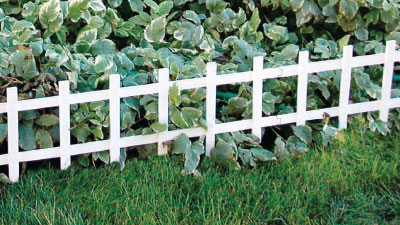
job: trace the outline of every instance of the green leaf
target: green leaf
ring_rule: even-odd
[[[0,124],[0,144],[3,143],[4,140],[6,139],[8,131],[7,128],[7,124]]]
[[[91,129],[91,133],[93,134],[94,138],[103,139],[104,139],[104,135],[102,130],[102,126],[95,126],[95,127]]]
[[[94,70],[96,73],[100,73],[105,72],[111,69],[111,68],[114,64],[112,58],[106,55],[98,55],[95,60],[94,69]]]
[[[144,36],[147,41],[151,43],[154,42],[159,43],[163,42],[165,35],[166,19],[165,17],[160,17],[153,20],[152,21],[149,25],[147,25],[144,31]]]
[[[233,149],[229,144],[224,141],[220,140],[217,141],[216,147],[211,149],[210,154],[211,158],[217,163],[227,167],[231,169],[240,170],[240,166],[238,162],[235,160],[234,153],[235,153]]]
[[[63,19],[61,11],[60,2],[59,0],[48,0],[50,1],[44,3],[40,8],[39,13],[39,18],[40,22],[44,28],[47,28],[53,33],[57,32],[61,27],[63,22]]]
[[[159,7],[157,3],[152,0],[144,0],[143,2],[147,5],[156,13],[160,12],[159,11]]]
[[[163,124],[158,122],[153,122],[155,123],[151,124],[150,128],[155,132],[157,133],[166,131],[167,129],[167,124]]]
[[[201,21],[199,17],[194,11],[190,10],[186,10],[183,14],[183,16],[184,18],[193,22],[197,25],[200,25]]]
[[[259,17],[259,12],[257,7],[253,12],[251,17],[250,20],[250,25],[254,31],[257,31],[257,29],[261,21],[261,19]]]
[[[0,173],[0,183],[7,184],[12,184],[12,181],[6,176],[8,175],[3,174],[5,173]]]
[[[197,175],[201,175],[196,169],[199,163],[200,159],[200,155],[204,153],[204,146],[201,142],[197,141],[193,143],[192,144],[191,148],[187,149],[187,150],[185,153],[185,159],[184,170],[181,172],[186,175],[193,174],[199,176]]]
[[[227,108],[230,114],[237,116],[239,116],[243,114],[248,106],[249,103],[247,99],[245,98],[239,97],[236,97],[229,99]]]
[[[95,111],[99,109],[104,106],[105,102],[103,101],[99,101],[97,102],[91,102],[89,107],[91,111]]]
[[[139,0],[128,0],[130,7],[133,12],[142,12],[144,7],[144,5],[143,1]]]
[[[41,129],[40,129],[36,131],[36,136],[35,134],[37,146],[42,149],[45,148],[52,148],[53,146],[53,140],[49,132],[45,130]]]
[[[301,140],[307,144],[310,144],[312,140],[312,130],[309,126],[305,125],[301,126],[293,126],[292,128],[294,132],[295,135]]]
[[[72,128],[71,134],[75,137],[77,138],[78,142],[82,143],[85,142],[91,133],[90,129],[88,125],[89,124],[84,123],[82,124],[80,124],[73,129]]]
[[[356,1],[354,0],[340,0],[339,7],[339,12],[345,17],[349,20],[353,19],[355,16],[358,10],[358,5]]]
[[[113,55],[116,51],[116,46],[114,42],[108,39],[100,39],[102,40],[97,40],[92,47],[92,53],[94,56],[103,55]]]
[[[35,120],[35,123],[41,126],[45,126],[47,127],[52,126],[58,123],[59,119],[58,117],[52,114],[44,114],[45,115],[41,115],[39,118]]]
[[[271,152],[265,149],[261,148],[251,148],[250,150],[255,158],[261,161],[263,161],[276,160],[277,159],[274,153]]]
[[[33,128],[25,125],[23,124],[19,124],[19,145],[21,149],[26,151],[28,150],[32,150],[36,149],[35,133],[34,132]]]
[[[181,110],[180,112],[177,108],[173,107],[171,111],[171,116],[170,118],[173,123],[180,128],[188,128],[189,126],[187,122],[184,120]]]
[[[290,156],[290,154],[288,150],[286,149],[285,144],[282,139],[281,137],[277,137],[275,141],[275,145],[274,150],[275,154],[280,158],[286,158]]]
[[[69,16],[72,22],[76,22],[80,19],[84,12],[85,11],[89,8],[91,0],[69,0],[68,3],[68,18]]]
[[[109,164],[110,160],[109,153],[108,151],[102,151],[104,152],[99,152],[99,159],[103,162],[107,164]]]
[[[173,7],[173,1],[164,1],[159,4],[159,13],[161,16],[168,15],[170,11]]]
[[[177,84],[175,83],[170,87],[169,94],[169,98],[170,102],[173,106],[178,107],[181,103],[181,97],[179,88]]]
[[[79,156],[78,159],[79,164],[85,167],[89,167],[90,163],[90,161],[88,157],[89,156],[84,155],[83,156]]]
[[[185,154],[190,148],[191,150],[191,142],[188,136],[184,133],[182,133],[175,138],[172,153],[175,154]]]

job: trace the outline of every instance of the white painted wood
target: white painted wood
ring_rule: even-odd
[[[109,145],[110,153],[110,162],[119,162],[120,158],[120,150],[119,146],[120,136],[120,98],[119,94],[120,86],[120,78],[119,74],[114,74],[109,76],[109,95],[110,93],[109,100],[110,122],[110,147]]]
[[[251,129],[253,125],[252,120],[250,119],[245,119],[247,120],[242,120],[230,122],[215,124],[214,127],[214,134],[218,134],[223,133],[238,131]]]
[[[351,67],[362,67],[366,66],[383,64],[384,62],[385,57],[385,53],[381,53],[377,54],[361,56],[357,56],[352,58]]]
[[[123,98],[137,96],[143,95],[154,94],[158,93],[159,84],[158,83],[154,83],[152,84],[148,84],[137,86],[124,87],[120,89],[120,97]]]
[[[253,70],[252,77],[253,81],[252,100],[252,134],[256,136],[259,140],[261,143],[262,134],[261,125],[262,111],[262,107],[263,83],[263,79],[261,79],[261,73],[263,72],[264,62],[264,58],[263,56],[253,57]]]
[[[71,165],[70,148],[70,142],[71,144],[70,135],[70,106],[69,102],[64,99],[69,99],[70,92],[69,87],[69,81],[67,80],[65,81],[60,81],[59,84],[59,121],[60,143],[60,164],[61,170],[65,170]]]
[[[171,81],[169,82],[169,86],[171,86],[176,83],[178,86],[180,90],[191,89],[199,88],[204,87],[206,87],[206,77],[202,77],[200,78],[196,78],[181,80],[175,81]]]
[[[308,72],[309,52],[307,51],[301,51],[299,54],[298,78],[297,93],[297,117],[296,124],[297,126],[301,125],[305,125],[306,121],[307,98],[308,80]]]
[[[0,155],[0,166],[3,165],[8,165],[9,161],[8,160],[8,154],[2,154],[4,155]]]
[[[167,145],[165,147],[163,143],[166,133],[168,133],[168,105],[169,99],[168,95],[169,91],[169,69],[166,68],[158,70],[159,91],[158,95],[158,112],[159,122],[167,125],[167,130],[158,134],[158,155],[164,155],[168,153]]]
[[[333,59],[335,60],[330,60],[314,62],[310,62],[308,68],[308,73],[314,73],[330,71],[335,70],[341,69],[341,59]]]
[[[102,141],[97,141],[85,143],[71,145],[70,150],[71,148],[71,155],[79,155],[89,153],[93,153],[98,152],[105,151],[110,149],[110,146],[111,140],[100,140]]]
[[[210,154],[211,149],[215,146],[215,132],[216,108],[216,84],[217,64],[213,62],[207,64],[207,72],[206,76],[207,80],[206,101],[206,118],[208,129],[208,131],[206,137],[206,155],[209,156]]]
[[[13,182],[17,182],[19,178],[19,163],[18,159],[19,145],[18,140],[19,142],[18,119],[18,91],[16,87],[7,88],[7,118],[8,140],[8,153],[9,175],[9,179]]]
[[[390,108],[395,108],[400,107],[400,98],[392,98],[391,100],[390,98],[389,104]]]
[[[251,71],[247,71],[245,72],[241,72],[229,74],[222,74],[215,77],[215,81],[216,85],[222,85],[238,83],[245,82],[251,82],[253,78],[253,72]]]
[[[385,55],[384,64],[383,77],[382,84],[381,99],[381,103],[379,117],[383,122],[387,122],[388,121],[389,111],[389,101],[391,97],[392,84],[394,67],[394,55],[396,46],[396,42],[395,40],[391,40],[386,43]]]
[[[80,93],[70,94],[68,100],[70,104],[77,104],[93,102],[108,100],[110,95],[109,90],[99,90],[97,91],[86,92]]]
[[[39,150],[23,151],[18,153],[18,158],[20,162],[25,162],[41,160],[46,159],[59,158],[60,156],[60,147],[52,147],[54,148],[40,149]]]
[[[57,107],[59,102],[59,96],[51,96],[53,97],[40,98],[36,99],[32,99],[22,100],[18,102],[18,108],[20,112],[23,111],[38,109],[53,107]]]
[[[353,51],[353,47],[351,46],[344,46],[343,51],[342,65],[342,69],[340,83],[339,107],[339,129],[346,129],[347,127],[348,112],[349,97],[351,85],[351,73],[352,69]]]

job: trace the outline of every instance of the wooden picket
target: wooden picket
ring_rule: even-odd
[[[120,158],[120,148],[158,143],[158,155],[168,154],[164,143],[173,139],[181,133],[185,133],[190,137],[206,136],[206,155],[210,155],[210,150],[215,146],[215,134],[251,129],[253,134],[261,139],[261,128],[266,127],[292,123],[303,125],[310,120],[322,119],[325,112],[332,117],[339,117],[339,129],[346,129],[348,115],[379,110],[379,116],[382,121],[387,121],[390,109],[400,107],[400,98],[391,98],[391,92],[394,63],[400,61],[400,52],[395,50],[396,46],[396,41],[388,41],[385,53],[353,57],[353,46],[344,46],[343,58],[316,62],[309,62],[309,51],[303,51],[299,53],[299,64],[270,68],[264,68],[264,57],[254,57],[253,71],[217,75],[217,63],[208,63],[205,77],[174,81],[169,81],[169,69],[159,69],[158,74],[158,83],[127,87],[120,87],[120,78],[118,74],[110,75],[109,82],[109,89],[83,93],[70,93],[68,81],[59,81],[59,96],[25,100],[18,100],[18,91],[16,87],[7,88],[7,102],[0,104],[0,113],[7,113],[8,145],[8,153],[0,156],[0,165],[8,165],[10,181],[17,182],[19,177],[19,163],[23,162],[56,158],[60,158],[61,164],[61,169],[67,169],[71,163],[71,156],[110,150],[110,162],[118,162]],[[121,98],[152,94],[158,94],[158,106],[159,122],[168,125],[168,99],[169,88],[175,84],[182,90],[206,87],[206,119],[208,127],[207,131],[199,127],[175,130],[169,130],[155,134],[120,137],[120,104]],[[19,151],[18,113],[23,111],[39,109],[59,106],[60,147],[51,148],[28,151]],[[110,139],[80,144],[71,144],[70,129],[70,105],[104,100],[109,101],[110,119]],[[216,123],[216,94],[217,86],[238,83],[242,82],[253,82],[252,119],[223,123]],[[298,75],[297,98],[297,111],[292,113],[262,117],[262,106],[263,80],[289,77]],[[339,106],[307,111],[307,100],[308,74],[342,69],[340,87]],[[351,68],[384,64],[381,98],[374,101],[349,104],[349,98],[351,86]]]

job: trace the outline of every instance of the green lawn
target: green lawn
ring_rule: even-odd
[[[262,223],[285,224],[367,224],[400,223],[400,132],[394,132],[386,137],[375,133],[362,134],[357,127],[344,132],[345,141],[329,147],[314,146],[311,152],[298,157],[276,162],[270,162],[253,169],[244,168],[240,171],[229,171],[215,166],[209,159],[205,159],[199,169],[204,179],[184,176],[180,174],[183,163],[180,157],[155,157],[147,162],[129,159],[124,171],[120,172],[116,165],[97,168],[82,168],[75,165],[67,171],[61,171],[53,165],[45,164],[38,169],[28,169],[18,184],[0,187],[0,224],[197,224],[258,224]]]

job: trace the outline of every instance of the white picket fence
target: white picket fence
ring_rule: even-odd
[[[71,156],[109,150],[111,162],[119,161],[121,148],[158,143],[158,155],[167,154],[167,150],[163,143],[172,140],[181,133],[185,133],[190,137],[206,136],[206,154],[209,155],[210,150],[215,144],[215,134],[251,129],[254,135],[261,138],[261,128],[266,127],[292,123],[303,125],[309,120],[322,119],[325,112],[332,117],[339,116],[339,129],[346,128],[348,115],[365,112],[379,110],[381,120],[387,122],[389,109],[400,107],[400,98],[390,98],[391,91],[394,63],[400,61],[400,51],[396,51],[396,41],[387,41],[385,53],[353,57],[353,46],[345,46],[343,52],[343,58],[339,59],[316,62],[309,62],[309,51],[303,51],[299,53],[299,64],[272,68],[263,68],[264,62],[264,57],[254,57],[253,71],[217,75],[217,63],[208,63],[206,77],[175,81],[169,81],[169,69],[159,69],[159,83],[128,87],[120,87],[120,75],[111,75],[109,81],[109,89],[91,92],[71,94],[69,88],[69,81],[59,81],[59,96],[25,100],[19,101],[17,87],[7,88],[7,103],[0,103],[0,113],[7,113],[8,123],[8,154],[0,155],[0,165],[9,165],[9,177],[13,182],[17,182],[19,177],[19,163],[23,162],[56,158],[61,158],[61,170],[69,167],[71,163]],[[206,87],[206,119],[208,127],[208,131],[198,128],[183,129],[163,132],[155,134],[120,137],[120,98],[152,94],[158,94],[158,105],[159,123],[168,124],[168,97],[169,87],[176,83],[181,90]],[[18,136],[18,112],[59,106],[60,147],[51,148],[28,151],[19,151]],[[110,139],[106,140],[70,145],[70,105],[75,104],[100,101],[108,99],[110,114]],[[241,82],[253,82],[252,105],[252,119],[216,124],[216,85],[236,84]],[[291,77],[298,76],[297,101],[297,112],[282,115],[262,117],[262,102],[263,80],[268,79]],[[341,70],[339,106],[308,111],[306,110],[307,102],[308,73]],[[381,100],[349,104],[349,98],[351,83],[351,68],[375,65],[384,64]]]

